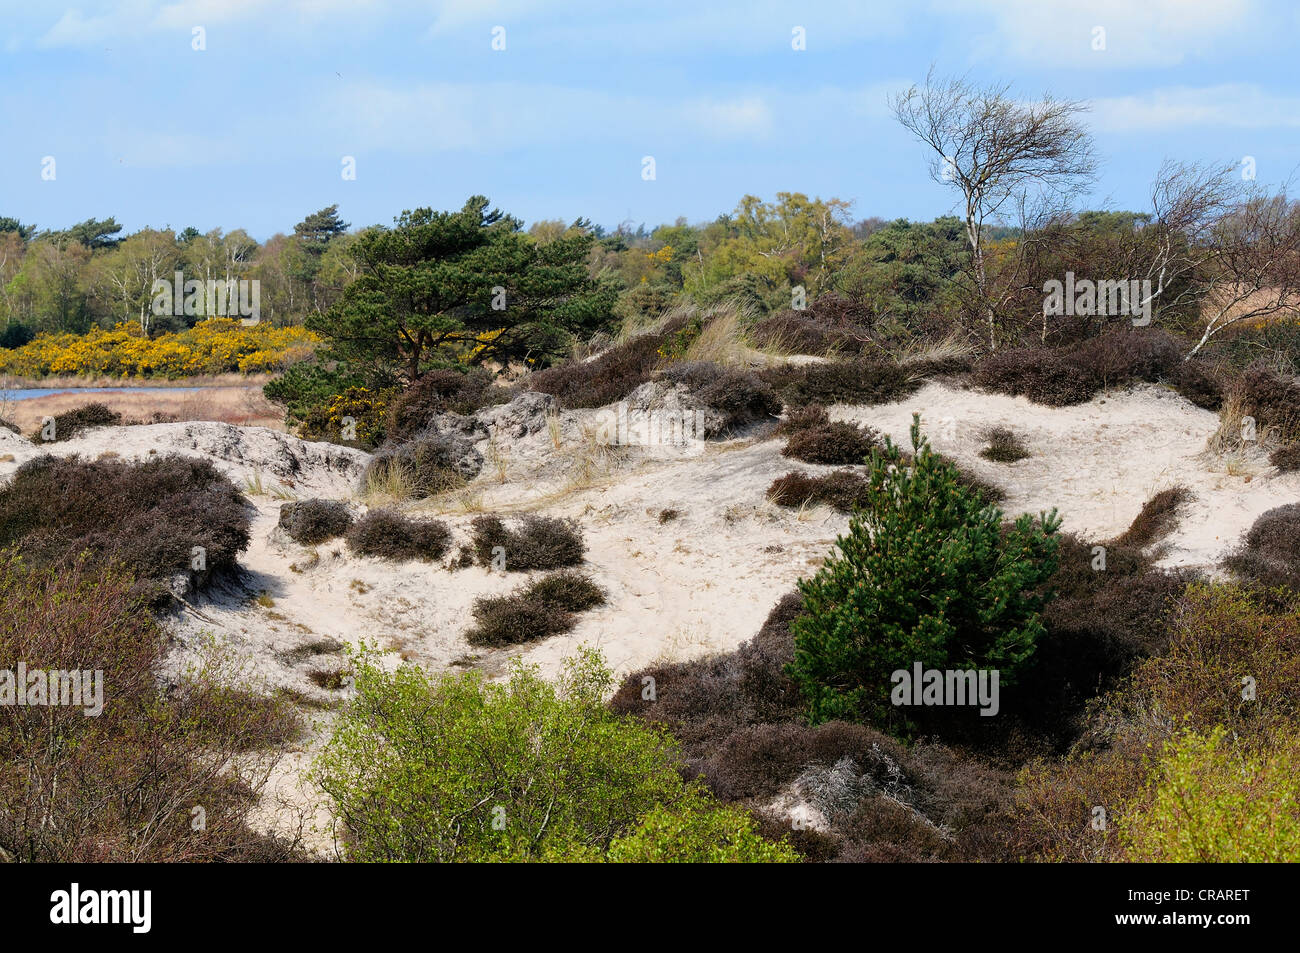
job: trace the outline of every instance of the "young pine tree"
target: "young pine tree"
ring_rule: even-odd
[[[812,723],[838,719],[885,723],[897,712],[890,703],[891,674],[919,662],[927,669],[998,669],[1001,686],[1013,682],[1016,669],[1029,658],[1043,629],[1039,616],[1045,597],[1034,594],[1055,570],[1060,520],[1053,511],[1036,519],[1026,515],[1004,529],[1001,513],[959,482],[957,468],[941,459],[921,436],[918,414],[911,427],[912,457],[889,440],[868,459],[871,491],[867,505],[853,515],[847,534],[837,539],[836,550],[814,577],[800,582],[806,612],[793,624],[796,657],[789,670],[808,701]]]

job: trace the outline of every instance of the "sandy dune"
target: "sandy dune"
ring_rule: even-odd
[[[295,544],[275,528],[283,500],[316,496],[350,500],[361,511],[356,489],[366,454],[328,444],[307,443],[274,431],[212,423],[184,423],[102,429],[50,448],[54,452],[141,458],[176,451],[208,457],[246,489],[257,510],[243,588],[209,596],[169,623],[178,639],[177,665],[209,634],[236,648],[265,684],[291,690],[325,720],[343,693],[318,674],[342,668],[341,646],[367,642],[430,667],[473,666],[498,677],[516,654],[551,673],[580,644],[598,645],[617,672],[626,673],[658,658],[686,658],[733,648],[753,634],[777,600],[817,566],[848,518],[822,506],[799,512],[776,507],[764,498],[770,481],[792,469],[825,469],[786,460],[768,425],[746,438],[710,444],[700,452],[671,456],[629,449],[609,454],[592,445],[601,412],[564,412],[555,431],[499,443],[500,467],[487,467],[468,490],[446,500],[407,505],[408,510],[447,519],[461,544],[476,512],[539,512],[578,519],[587,538],[589,571],[608,592],[608,604],[585,615],[574,631],[518,650],[476,651],[463,640],[475,597],[509,591],[529,580],[527,576],[353,557],[339,540],[312,549]],[[1067,529],[1100,541],[1122,532],[1151,495],[1180,482],[1196,495],[1169,541],[1164,564],[1213,567],[1262,511],[1300,499],[1300,474],[1278,475],[1261,452],[1229,461],[1204,452],[1219,418],[1152,384],[1101,396],[1085,405],[1055,409],[933,382],[907,399],[888,405],[832,408],[832,417],[871,425],[905,443],[912,413],[919,412],[936,448],[1007,491],[1008,514],[1059,508]],[[979,458],[982,428],[1000,423],[1023,435],[1033,456],[1014,465],[992,463]],[[0,478],[45,449],[0,430]],[[277,776],[276,793],[300,804],[304,796],[298,776],[313,740]]]

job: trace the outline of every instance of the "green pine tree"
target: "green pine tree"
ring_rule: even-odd
[[[911,430],[912,456],[889,440],[869,458],[869,504],[852,517],[848,533],[837,540],[837,550],[813,578],[800,581],[806,612],[794,623],[795,659],[789,670],[807,699],[812,723],[843,719],[881,723],[899,720],[899,712],[890,704],[891,674],[919,662],[928,669],[997,668],[1002,686],[1013,682],[1016,670],[1029,658],[1044,629],[1038,615],[1046,598],[1038,590],[1055,570],[1060,520],[1054,511],[1036,518],[1026,515],[1003,528],[1001,511],[958,482],[958,470],[934,452],[920,434],[920,417],[915,415]]]

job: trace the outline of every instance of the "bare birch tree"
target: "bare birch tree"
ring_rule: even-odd
[[[990,350],[997,347],[997,295],[991,290],[985,259],[985,226],[998,220],[1004,209],[1022,210],[1039,199],[1057,206],[1092,183],[1096,169],[1091,136],[1078,118],[1088,108],[1081,102],[1057,100],[1046,94],[1038,102],[1023,102],[1009,95],[1009,85],[979,87],[962,78],[939,79],[931,69],[923,86],[914,86],[891,99],[890,106],[900,124],[931,149],[930,175],[938,182],[954,186],[961,192],[965,225],[972,256],[972,269],[978,305],[987,320]]]

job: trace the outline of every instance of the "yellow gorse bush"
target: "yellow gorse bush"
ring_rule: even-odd
[[[83,336],[69,333],[40,335],[27,344],[13,350],[0,350],[0,373],[32,378],[59,375],[180,378],[189,376],[238,372],[247,374],[276,371],[311,354],[320,340],[319,336],[301,327],[244,326],[234,318],[210,318],[189,329],[148,339],[134,324],[120,323],[111,330],[95,329]]]

